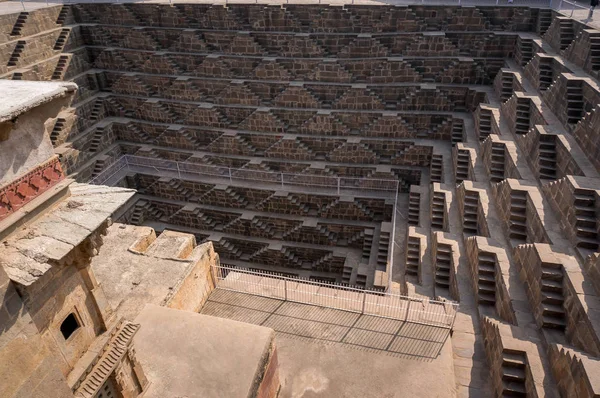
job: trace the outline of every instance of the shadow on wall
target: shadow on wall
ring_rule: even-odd
[[[21,176],[51,158],[55,153],[49,137],[49,131],[45,130],[51,126],[45,126],[48,119],[56,116],[64,106],[68,106],[70,99],[65,97],[37,107],[14,119],[12,128],[6,141],[0,141],[0,182],[1,186]]]
[[[272,328],[278,333],[283,333],[289,336],[326,343],[337,343],[351,348],[367,350],[372,352],[429,362],[437,358],[449,335],[449,329],[360,314],[356,313],[268,298],[219,289],[217,288],[211,295],[201,311],[203,314],[245,322]]]
[[[7,277],[3,270],[0,270],[0,282],[3,282],[4,277],[6,277],[8,284],[4,287],[0,287],[0,297],[1,301],[0,306],[0,336],[4,335],[8,337],[8,332],[11,328],[23,314],[25,310],[21,299],[13,285],[9,282]]]

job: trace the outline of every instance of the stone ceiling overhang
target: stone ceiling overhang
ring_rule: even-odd
[[[0,124],[12,121],[20,115],[34,108],[49,102],[57,98],[63,97],[77,90],[77,84],[70,82],[51,82],[0,80]]]

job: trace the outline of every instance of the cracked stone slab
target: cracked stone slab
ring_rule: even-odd
[[[15,248],[28,257],[41,261],[54,260],[59,261],[74,248],[74,246],[57,240],[53,238],[45,236],[35,236],[30,238],[26,237],[10,243],[8,245]]]
[[[13,281],[27,286],[33,283],[51,268],[49,261],[59,262],[96,230],[135,194],[135,190],[73,183],[70,187],[71,196],[63,200],[58,206],[9,237],[0,248],[0,263]]]
[[[13,247],[2,248],[2,254],[0,257],[0,266],[2,266],[10,279],[25,286],[29,286],[33,283],[40,277],[50,270],[51,266],[45,262],[39,262],[23,254],[17,249]]]

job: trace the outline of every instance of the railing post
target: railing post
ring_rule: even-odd
[[[281,183],[282,188],[284,188],[284,177],[283,173],[280,173],[280,177]]]
[[[229,175],[230,183],[232,183],[232,174],[231,167],[229,167],[228,170]]]
[[[366,291],[367,290],[363,291],[363,298],[361,314],[364,314],[365,310],[366,298]]]
[[[284,279],[284,293],[285,301],[289,300],[288,299],[287,286],[287,281],[288,280]]]
[[[408,304],[405,317],[404,322],[406,322],[407,321],[410,308],[412,300],[409,297],[408,300]]]
[[[337,193],[339,196],[340,192],[340,177],[337,177]]]
[[[218,272],[217,269],[217,267],[213,265],[210,269],[211,270],[210,274],[214,289],[215,288],[217,287],[217,283],[218,277],[219,276],[215,277],[215,273]]]
[[[452,309],[453,309],[453,318],[450,327],[450,331],[451,333],[455,322],[457,311],[457,306],[453,305],[455,304],[450,304]]]
[[[178,178],[181,179],[181,174],[179,164],[179,162],[176,162],[177,171],[178,175]]]

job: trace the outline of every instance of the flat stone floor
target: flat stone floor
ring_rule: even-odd
[[[216,289],[210,296],[200,313],[269,327],[275,330],[280,362],[280,375],[282,386],[280,397],[445,397],[454,396],[455,385],[451,346],[448,337],[448,330],[434,327],[353,313],[224,290]]]

